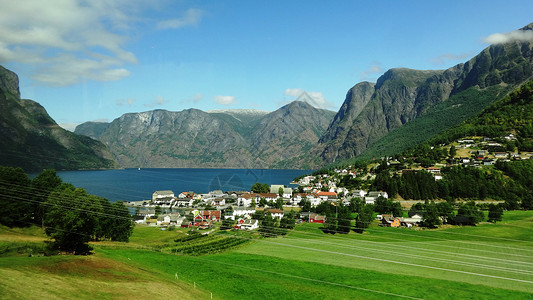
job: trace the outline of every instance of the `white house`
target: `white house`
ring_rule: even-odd
[[[367,192],[363,190],[356,190],[352,193],[354,197],[364,198],[366,196]]]
[[[243,221],[240,225],[240,229],[245,230],[253,230],[258,228],[259,226],[259,224],[258,220],[254,219],[248,219]]]
[[[280,221],[284,214],[283,210],[277,209],[269,209],[264,212],[270,212],[273,218],[278,218]]]
[[[236,220],[236,217],[239,216],[252,216],[255,212],[256,211],[255,208],[240,206],[232,206],[233,210],[231,215],[225,215],[224,218],[229,218],[233,220]]]
[[[152,201],[154,201],[166,198],[174,198],[174,192],[170,190],[165,190],[163,191],[155,191],[152,196]]]

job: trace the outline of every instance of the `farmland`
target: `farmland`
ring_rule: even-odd
[[[295,299],[340,299],[353,298],[376,299],[385,297],[431,299],[531,299],[533,288],[533,216],[532,212],[514,211],[505,213],[503,221],[495,224],[483,223],[473,227],[442,227],[436,230],[423,230],[371,227],[364,234],[326,235],[319,230],[320,224],[301,224],[285,237],[266,239],[240,234],[239,238],[251,240],[223,253],[210,255],[188,256],[172,254],[171,249],[186,234],[179,230],[167,232],[145,227],[136,227],[129,244],[108,242],[94,243],[95,255],[87,257],[64,256],[48,257],[28,257],[24,255],[8,255],[0,258],[0,285],[7,295],[20,297],[31,291],[31,295],[55,296],[48,284],[57,285],[57,289],[67,291],[67,297],[90,298],[93,292],[104,298],[127,298],[133,295],[123,289],[144,290],[143,295],[158,299],[179,296],[183,298],[247,299],[270,298]],[[37,242],[38,231],[12,233],[4,228],[1,236],[11,236],[10,243],[16,242],[17,233],[21,243]],[[34,278],[28,290],[18,291],[14,282]],[[213,241],[223,237],[214,232]],[[96,283],[99,289],[89,288]]]

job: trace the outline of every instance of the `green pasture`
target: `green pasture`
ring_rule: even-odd
[[[129,243],[103,242],[93,243],[95,255],[87,257],[65,256],[43,257],[29,257],[28,253],[8,252],[0,256],[0,294],[22,299],[26,295],[36,295],[42,298],[129,298],[140,295],[153,299],[185,298],[214,299],[354,299],[402,298],[429,299],[532,299],[533,292],[533,212],[515,211],[505,212],[503,221],[495,224],[483,223],[473,227],[446,226],[433,230],[378,227],[376,222],[362,234],[325,234],[320,230],[321,224],[300,224],[285,237],[264,239],[253,233],[237,231],[213,232],[217,237],[232,235],[249,242],[220,254],[189,256],[172,254],[170,249],[177,246],[175,240],[186,236],[187,228],[164,232],[154,227],[136,226]],[[42,245],[46,237],[39,228],[13,229],[2,227],[0,231],[0,246]],[[16,282],[32,281],[23,290]]]

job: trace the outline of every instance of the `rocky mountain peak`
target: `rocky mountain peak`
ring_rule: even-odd
[[[0,66],[0,90],[5,91],[10,94],[14,96],[18,99],[20,99],[19,80],[18,75],[2,66]]]

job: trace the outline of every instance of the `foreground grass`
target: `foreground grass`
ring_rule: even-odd
[[[64,256],[46,257],[33,257],[12,253],[0,258],[0,295],[17,298],[120,298],[137,299],[141,298],[162,299],[176,298],[221,299],[375,299],[387,297],[400,298],[447,299],[532,299],[533,286],[533,212],[505,212],[503,222],[495,224],[484,223],[474,227],[445,227],[435,230],[415,230],[371,227],[364,234],[328,235],[321,233],[319,224],[300,224],[287,237],[267,239],[256,238],[245,244],[221,254],[197,256],[174,255],[168,251],[175,244],[174,240],[185,236],[185,230],[163,231],[149,227],[136,227],[129,243],[95,242],[95,255],[87,257]],[[7,237],[10,243],[42,243],[44,236],[39,229],[11,230],[0,227],[0,237]],[[248,233],[229,231],[222,233],[244,239],[258,236]]]
[[[186,257],[154,252],[123,249],[115,250],[100,250],[115,260],[123,261],[129,259],[138,267],[160,270],[172,279],[177,274],[178,278],[212,293],[215,298],[228,299],[382,299],[386,297],[432,299],[531,299],[531,294],[527,293],[466,283],[413,276],[406,276],[400,273],[392,274],[350,267],[346,267],[267,256],[238,253],[230,253],[200,257]]]
[[[154,270],[145,270],[95,254],[91,256],[19,257],[0,258],[0,293],[4,299],[12,298],[19,299],[138,299],[142,298],[153,299],[167,299],[176,297],[181,299],[206,298],[206,294],[199,290],[195,290],[182,282],[178,282],[167,279]]]

